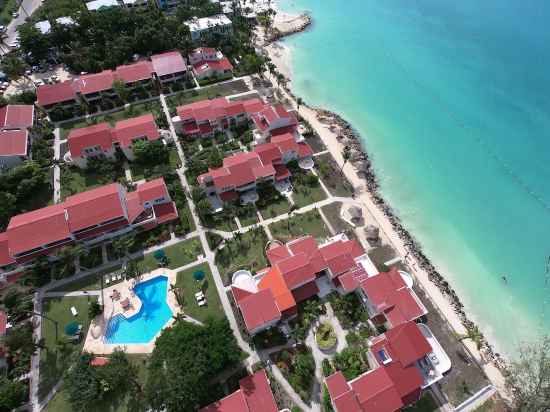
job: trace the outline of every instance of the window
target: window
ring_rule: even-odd
[[[383,348],[377,352],[379,359],[383,362],[381,363],[386,364],[388,363],[392,360],[385,348]]]

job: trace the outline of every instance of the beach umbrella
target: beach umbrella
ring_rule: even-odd
[[[161,249],[154,252],[153,255],[155,259],[160,260],[164,259],[166,257],[165,253],[163,249]]]
[[[65,333],[70,336],[74,335],[78,332],[79,326],[77,322],[71,322],[65,326]]]
[[[352,219],[360,219],[362,216],[362,210],[360,207],[356,206],[352,206],[348,208],[348,212]]]
[[[204,271],[200,270],[193,272],[193,276],[195,280],[200,281],[204,279],[205,275]]]
[[[378,227],[371,224],[370,224],[365,228],[365,232],[367,239],[372,240],[377,240],[379,237],[379,229]]]

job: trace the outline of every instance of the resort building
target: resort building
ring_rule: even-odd
[[[116,123],[113,129],[108,123],[102,123],[82,128],[74,129],[70,132],[67,139],[69,152],[66,160],[76,165],[81,168],[87,168],[87,159],[98,158],[104,158],[115,161],[117,148],[125,155],[128,160],[134,160],[133,144],[139,140],[154,141],[160,139],[160,134],[153,115],[147,114],[138,117],[122,120]]]
[[[296,130],[298,123],[294,114],[289,112],[281,105],[272,106],[257,98],[238,101],[231,101],[224,97],[210,100],[204,100],[177,107],[177,115],[172,120],[177,132],[190,137],[199,137],[204,138],[213,136],[215,132],[222,132],[232,127],[251,123],[257,127],[259,132],[262,136],[262,142],[266,142],[269,136],[287,133],[296,133],[296,140],[300,140]]]
[[[199,412],[278,412],[278,408],[274,398],[266,372],[262,369],[255,373],[240,380],[239,383],[240,389],[220,400],[206,407],[199,410]]]
[[[151,60],[153,67],[153,71],[155,78],[161,85],[185,79],[187,76],[187,65],[184,59],[178,51],[174,51],[164,53],[151,56]]]
[[[357,240],[348,240],[343,234],[332,238],[320,247],[312,235],[296,239],[283,245],[272,245],[265,253],[272,266],[259,271],[255,276],[246,271],[238,271],[233,276],[231,288],[233,296],[242,316],[248,332],[253,335],[272,327],[282,321],[287,320],[297,315],[297,304],[314,296],[324,296],[336,288],[334,281],[338,274],[357,272],[373,275],[378,272]]]
[[[298,160],[312,159],[313,151],[307,143],[303,142],[297,143],[290,133],[272,138],[272,142],[256,146],[253,152],[243,152],[224,158],[222,167],[215,169],[211,169],[197,178],[199,186],[203,188],[214,210],[218,210],[223,202],[233,201],[239,199],[243,204],[252,203],[258,200],[257,185],[263,182],[268,182],[274,184],[281,190],[289,186],[291,173],[285,165],[291,161]]]
[[[34,123],[34,107],[30,105],[8,105],[0,108],[0,171],[9,169],[21,163],[29,158],[30,153],[30,130]]]
[[[0,268],[28,262],[39,256],[54,254],[61,247],[77,243],[92,244],[136,230],[149,230],[159,225],[177,219],[178,213],[174,203],[171,199],[164,180],[161,178],[137,185],[136,190],[130,193],[120,183],[114,183],[70,196],[63,202],[12,217],[5,232],[0,233]]]
[[[88,3],[87,1],[86,6],[89,11],[95,11],[99,10],[103,8],[118,7],[122,6],[121,5],[117,0],[94,0],[89,2]]]
[[[151,56],[151,60],[145,60],[130,64],[119,66],[114,70],[105,70],[99,73],[89,74],[70,80],[55,84],[41,85],[37,90],[37,100],[36,104],[48,113],[57,108],[66,111],[72,111],[83,102],[88,103],[94,103],[99,101],[103,98],[113,99],[119,97],[113,87],[113,81],[122,80],[131,91],[141,87],[150,92],[156,81],[163,84],[186,78],[187,74],[187,66],[185,60],[179,52],[173,51]]]
[[[195,17],[185,23],[189,28],[191,36],[191,40],[195,42],[211,38],[215,35],[225,37],[229,36],[233,33],[231,20],[223,14],[220,14],[202,18]]]
[[[420,397],[422,390],[428,387],[442,378],[444,373],[450,370],[451,364],[449,358],[426,325],[407,322],[388,331],[384,334],[370,340],[369,362],[371,370],[348,382],[340,371],[328,376],[325,381],[330,397],[335,412],[366,412],[375,410],[379,412],[396,412],[407,406],[414,404]]]
[[[193,75],[199,80],[212,77],[228,77],[232,76],[233,66],[228,59],[221,53],[222,52],[212,48],[202,47],[194,50],[189,56],[189,63],[193,68]]]

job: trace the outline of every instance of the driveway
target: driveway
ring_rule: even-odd
[[[6,36],[1,47],[0,52],[3,55],[7,53],[7,49],[6,45],[11,44],[15,39],[17,31],[18,26],[24,23],[27,17],[28,12],[30,16],[42,4],[42,0],[23,0],[21,7],[18,8],[19,16],[11,21],[7,27]]]

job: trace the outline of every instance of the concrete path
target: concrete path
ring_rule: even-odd
[[[101,295],[99,290],[94,290],[86,291],[80,290],[82,291],[64,292],[63,291],[57,292],[47,292],[43,294],[43,298],[62,297],[78,297],[93,296],[97,296]]]
[[[298,407],[304,412],[319,412],[320,408],[318,404],[309,406],[303,401],[288,382],[278,367],[274,364],[270,364],[270,370],[273,376],[283,388],[287,394]]]
[[[54,130],[54,160],[56,161],[53,168],[53,184],[54,190],[53,199],[54,203],[59,203],[61,200],[61,196],[60,167],[56,162],[60,161],[61,153],[60,129],[57,126]]]

